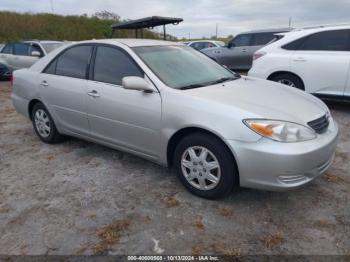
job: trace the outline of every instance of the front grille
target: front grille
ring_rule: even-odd
[[[309,126],[319,134],[320,134],[324,133],[327,129],[329,124],[329,119],[327,115],[325,115],[317,119],[311,121],[307,123]]]

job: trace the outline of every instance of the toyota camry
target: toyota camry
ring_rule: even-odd
[[[56,143],[62,140],[62,136],[73,136],[137,155],[165,166],[173,166],[179,179],[189,191],[201,197],[212,199],[226,195],[239,186],[270,190],[284,190],[298,187],[311,181],[326,171],[332,163],[338,136],[338,128],[326,105],[319,99],[294,88],[272,82],[239,75],[222,66],[198,51],[178,43],[143,39],[111,39],[77,42],[60,48],[52,52],[27,69],[14,71],[12,101],[17,111],[30,119],[37,135],[44,143]]]

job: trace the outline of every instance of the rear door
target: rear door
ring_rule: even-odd
[[[87,107],[86,103],[87,97],[87,77],[93,46],[88,44],[84,44],[82,45],[74,46],[67,49],[52,61],[40,76],[41,77],[40,88],[41,88],[40,92],[45,105],[49,107],[50,112],[63,129],[69,132],[88,136],[90,132],[87,117]]]
[[[306,91],[310,93],[329,95],[343,96],[348,76],[350,64],[350,53],[348,49],[350,37],[349,30],[332,30],[316,33],[299,40],[298,49],[293,54],[291,58],[291,70],[301,77],[304,83]]]
[[[114,46],[104,45],[99,45],[95,51],[94,66],[91,72],[91,80],[88,84],[88,117],[91,129],[92,135],[99,140],[119,146],[129,150],[143,153],[149,156],[156,157],[159,151],[159,136],[161,117],[161,101],[160,94],[156,92],[152,93],[148,93],[140,91],[123,89],[122,84],[122,78],[128,76],[134,76],[145,77],[143,72],[129,54],[122,49]]]

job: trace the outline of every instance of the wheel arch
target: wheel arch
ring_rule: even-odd
[[[226,147],[229,151],[233,160],[238,176],[238,181],[239,179],[239,171],[235,155],[234,154],[230,148],[224,140],[224,139],[214,132],[208,130],[200,127],[184,127],[173,134],[169,140],[167,146],[167,162],[169,167],[172,166],[175,149],[177,145],[184,137],[194,133],[200,133],[209,135],[213,136],[221,141]]]
[[[280,70],[282,71],[278,71],[271,73],[270,74],[267,78],[267,80],[271,80],[278,75],[285,74],[287,74],[292,75],[296,77],[300,80],[303,85],[303,90],[305,90],[305,84],[301,77],[297,74],[293,72],[285,70]]]
[[[41,100],[34,98],[36,99],[33,99],[29,102],[28,107],[28,114],[31,121],[32,119],[32,111],[34,107],[37,103],[42,103],[43,105],[42,101],[39,101]]]

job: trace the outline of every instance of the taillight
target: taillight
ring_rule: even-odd
[[[13,86],[14,78],[13,74],[11,74],[10,79],[10,84],[12,88]]]
[[[256,60],[260,58],[265,55],[266,55],[266,52],[256,52],[255,54],[254,52],[253,59],[254,60]]]

